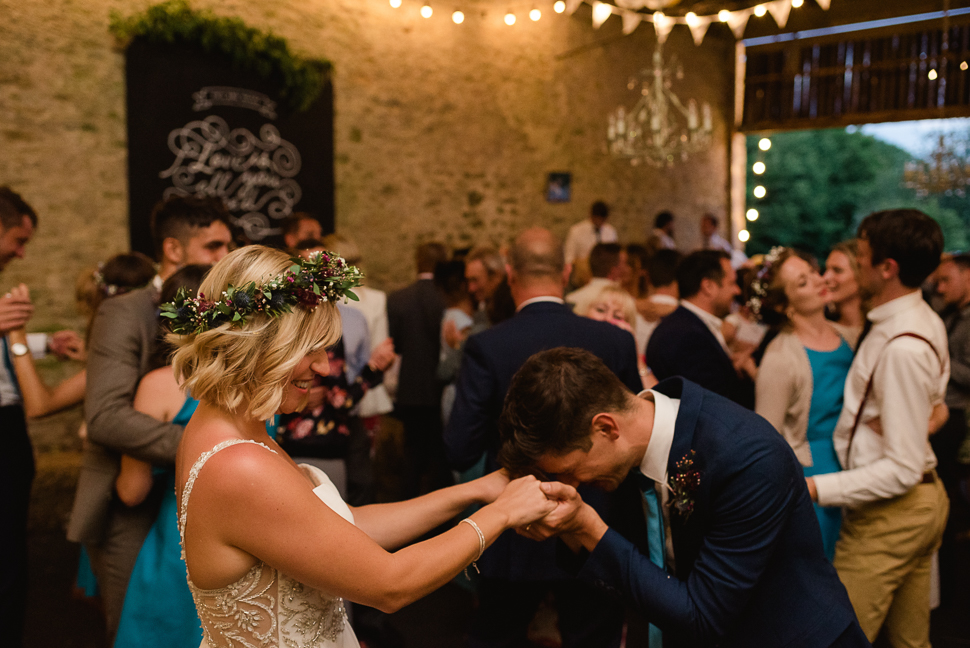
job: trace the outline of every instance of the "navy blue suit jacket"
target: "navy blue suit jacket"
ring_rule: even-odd
[[[647,362],[657,379],[661,381],[674,376],[681,376],[709,390],[728,398],[749,409],[754,409],[754,382],[748,379],[740,377],[733,366],[731,360],[717,339],[698,316],[681,306],[660,322],[650,338],[646,352]]]
[[[700,646],[709,645],[769,648],[810,648],[830,646],[855,618],[851,604],[834,568],[824,556],[820,531],[801,467],[785,440],[763,418],[686,380],[675,378],[663,382],[654,389],[681,401],[668,463],[668,476],[678,473],[677,463],[694,451],[693,464],[700,473],[700,484],[693,497],[694,510],[686,517],[671,509],[669,513],[677,577],[672,577],[652,563],[635,545],[611,527],[579,569],[579,577],[619,595],[664,632],[665,646]],[[629,510],[631,518],[643,517],[639,497]],[[620,487],[629,491],[638,489],[631,478]]]
[[[486,453],[488,471],[498,468],[496,457],[499,446],[498,421],[512,377],[530,356],[540,351],[563,346],[586,349],[599,357],[634,394],[642,390],[637,364],[635,341],[632,334],[610,324],[591,320],[574,314],[568,306],[550,302],[539,302],[528,305],[509,320],[469,338],[465,345],[457,382],[456,400],[444,434],[447,457],[453,468],[463,470],[472,466]],[[565,579],[571,576],[556,565],[554,540],[539,543],[520,537],[509,531],[487,550],[478,564],[486,577],[516,580],[538,580]],[[589,503],[601,511],[607,498],[591,488]]]
[[[440,332],[445,306],[443,297],[431,279],[422,279],[389,295],[387,301],[389,332],[401,360],[396,402],[401,405],[433,407],[440,408],[442,386],[436,375],[440,352]]]

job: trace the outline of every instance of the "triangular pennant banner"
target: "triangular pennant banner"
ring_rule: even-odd
[[[594,29],[598,29],[612,14],[612,5],[600,2],[593,2],[592,18],[592,22]]]
[[[565,0],[566,5],[565,10],[566,15],[573,15],[579,7],[583,2],[583,0]]]
[[[635,11],[642,8],[646,5],[645,0],[614,0],[614,2],[618,7],[627,9]]]
[[[737,11],[731,13],[727,22],[728,26],[732,29],[737,39],[742,39],[748,21],[751,14],[749,11]]]
[[[674,23],[673,19],[667,17],[663,14],[657,11],[653,16],[653,21],[659,44],[663,44],[673,27]]]
[[[830,6],[831,2],[831,0],[816,0],[817,4],[824,10],[828,10]]]
[[[643,18],[642,14],[630,11],[625,11],[621,13],[622,23],[622,32],[625,36],[631,34],[640,24]]]
[[[688,25],[692,35],[695,45],[700,46],[712,21],[710,18],[697,18],[692,24]]]
[[[787,23],[791,8],[790,0],[777,0],[777,1],[766,4],[768,10],[780,28],[784,28]]]

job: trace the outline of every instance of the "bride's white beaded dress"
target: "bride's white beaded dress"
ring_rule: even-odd
[[[258,563],[236,583],[216,589],[199,589],[187,578],[202,625],[204,639],[200,648],[360,648],[348,620],[343,599],[304,585],[264,563]],[[350,522],[354,522],[353,515],[326,474],[314,466],[300,465],[314,485],[313,492],[326,505]],[[192,489],[201,469],[210,457],[224,448],[240,443],[253,443],[275,452],[264,444],[247,440],[231,440],[220,443],[199,457],[191,469],[182,494],[179,521],[179,528],[183,546],[183,558],[187,506]]]

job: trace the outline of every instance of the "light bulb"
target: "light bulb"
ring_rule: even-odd
[[[753,189],[753,193],[755,197],[760,199],[766,197],[766,190],[764,186],[758,185]]]
[[[725,10],[720,10],[718,13],[718,18],[720,22],[727,23],[731,15],[729,11]]]
[[[560,14],[564,12],[566,7],[564,0],[558,0],[554,4],[553,8],[555,12]]]
[[[423,5],[420,10],[420,15],[426,19],[431,17],[433,13],[433,9],[428,5]]]
[[[402,0],[389,0],[389,3],[391,7],[396,9],[401,7],[402,3]]]
[[[455,11],[452,15],[452,19],[455,24],[461,24],[464,20],[464,16],[463,12],[459,11]]]
[[[965,72],[968,68],[968,64],[966,61],[962,61],[960,65],[960,69]]]
[[[752,170],[755,174],[760,175],[764,173],[766,169],[765,164],[759,161],[752,166]]]
[[[611,5],[603,2],[594,3],[592,11],[595,24],[600,24],[606,21],[612,14]]]
[[[506,24],[510,26],[514,25],[516,21],[516,19],[515,15],[511,13],[507,13],[504,18],[505,25]]]
[[[750,238],[750,233],[745,229],[740,231],[739,230],[738,237],[739,241],[743,242],[747,242]]]
[[[694,27],[698,25],[698,20],[697,15],[693,12],[688,12],[685,16],[686,22],[689,27]]]
[[[794,8],[800,8],[803,4],[804,0],[791,0],[791,6]]]
[[[770,139],[766,138],[762,138],[759,142],[759,146],[760,150],[765,151],[769,150],[771,147],[771,143]]]
[[[931,69],[928,74],[929,81],[930,80],[936,80],[938,76],[937,72],[935,69]]]
[[[532,21],[538,21],[541,17],[541,11],[537,9],[533,9],[529,12],[529,16]]]
[[[765,5],[757,5],[754,9],[754,15],[758,17],[763,17],[767,14],[767,9]]]
[[[747,210],[746,215],[747,220],[753,222],[757,220],[759,216],[759,213],[757,209],[752,208]]]

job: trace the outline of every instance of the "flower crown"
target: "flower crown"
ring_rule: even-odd
[[[748,299],[747,304],[753,315],[760,321],[761,315],[762,300],[767,294],[768,283],[766,280],[771,267],[776,263],[786,249],[784,246],[774,246],[764,258],[761,267],[752,281],[750,285],[751,297]]]
[[[295,305],[312,311],[321,302],[336,301],[342,298],[360,301],[351,288],[361,285],[363,275],[360,270],[332,252],[325,251],[311,255],[309,259],[292,258],[293,265],[280,275],[261,285],[254,282],[237,287],[230,284],[222,294],[222,299],[213,301],[200,292],[197,297],[191,297],[184,288],[180,289],[173,301],[161,305],[161,316],[168,318],[171,332],[181,335],[198,334],[228,323],[241,326],[253,315],[260,314],[275,318],[292,311]]]

